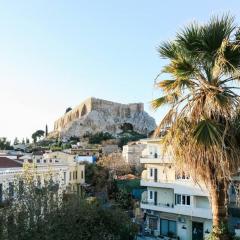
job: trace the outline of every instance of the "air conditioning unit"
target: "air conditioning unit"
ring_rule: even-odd
[[[181,217],[178,217],[178,222],[183,223],[185,223],[186,222],[185,218]]]

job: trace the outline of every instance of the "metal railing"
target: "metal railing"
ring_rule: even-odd
[[[163,204],[165,203],[158,203],[146,201],[141,201],[142,204],[146,204],[149,205],[162,207],[169,208],[174,208],[174,204],[172,203],[173,204],[167,203]]]

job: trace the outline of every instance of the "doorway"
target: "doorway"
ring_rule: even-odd
[[[157,205],[157,191],[155,191],[154,194],[154,205]]]
[[[158,169],[155,168],[154,171],[154,182],[157,182],[158,178]]]
[[[192,240],[203,240],[203,223],[199,222],[192,222]]]

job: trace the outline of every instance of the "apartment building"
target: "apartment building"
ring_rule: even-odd
[[[69,192],[75,192],[81,194],[81,187],[85,182],[85,166],[81,164],[74,161],[74,156],[64,153],[58,152],[53,153],[49,153],[41,156],[35,156],[28,154],[21,157],[14,157],[5,155],[0,156],[0,204],[4,199],[5,190],[8,189],[9,194],[14,195],[14,183],[17,177],[21,176],[24,172],[24,166],[28,165],[32,167],[37,176],[39,184],[43,185],[47,174],[51,174],[52,180],[58,184],[62,191]]]
[[[140,163],[140,159],[142,152],[146,147],[147,146],[146,141],[137,141],[133,142],[130,142],[126,145],[123,146],[122,155],[122,156],[126,163],[127,163],[131,165],[139,165]]]
[[[194,240],[201,240],[208,236],[211,231],[212,225],[212,218],[211,207],[208,198],[209,197],[207,189],[202,185],[196,184],[187,172],[177,172],[169,154],[162,154],[160,139],[146,139],[147,147],[142,153],[142,156],[140,162],[145,165],[145,169],[142,173],[141,181],[141,185],[147,187],[147,191],[142,194],[141,207],[144,212],[144,217],[146,225],[146,230],[157,236],[167,239]]]

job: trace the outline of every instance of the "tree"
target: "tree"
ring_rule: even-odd
[[[65,114],[71,111],[73,109],[70,107],[68,107],[65,112]]]
[[[121,175],[126,174],[131,172],[131,170],[130,165],[125,162],[123,158],[121,153],[113,153],[106,156],[102,156],[100,159],[97,164],[101,166],[102,166],[110,171],[116,173],[114,174]]]
[[[25,139],[23,137],[21,144],[24,144],[25,146]]]
[[[45,132],[45,137],[49,136],[48,135],[48,125],[46,123]]]
[[[95,134],[91,134],[89,137],[89,143],[92,144],[101,144],[102,141],[104,141],[115,138],[109,133],[107,132],[99,132]]]
[[[40,138],[44,136],[44,131],[42,130],[38,130],[32,134],[32,138],[35,144],[37,142],[38,138]]]
[[[240,80],[240,40],[233,17],[227,16],[220,17],[212,17],[209,22],[203,25],[194,23],[184,28],[181,32],[177,34],[175,40],[162,43],[159,48],[159,52],[161,57],[169,61],[162,69],[162,73],[170,78],[156,82],[156,86],[162,90],[161,96],[152,102],[152,106],[157,109],[167,104],[169,106],[169,110],[161,122],[159,127],[155,134],[159,136],[163,136],[163,144],[166,152],[169,145],[177,167],[187,169],[195,180],[204,182],[209,190],[213,216],[213,231],[214,239],[229,239],[229,235],[227,232],[227,207],[229,183],[232,179],[232,175],[238,172],[240,160],[240,125],[239,96],[235,85],[236,81]]]
[[[105,208],[101,206],[98,202],[94,203],[81,199],[77,195],[71,194],[63,194],[57,184],[48,178],[44,181],[44,185],[40,185],[37,179],[39,175],[35,175],[31,168],[26,168],[26,171],[22,177],[16,180],[15,187],[16,194],[14,198],[10,199],[4,207],[0,209],[0,239],[11,240],[29,240],[33,239],[40,240],[50,240],[57,239],[66,240],[70,239],[87,240],[96,240],[101,239],[106,240],[110,239],[129,240],[133,240],[137,232],[137,229],[125,212],[119,209]]]
[[[85,165],[85,177],[86,183],[90,184],[94,189],[93,193],[94,192],[107,191],[107,189],[109,181],[109,171],[104,167],[100,165],[95,164],[91,164],[86,162]]]
[[[30,142],[30,141],[27,137],[26,139],[26,144],[29,144]]]
[[[15,145],[19,144],[19,141],[17,137],[15,137],[13,145],[14,144]]]
[[[0,150],[12,150],[13,148],[10,143],[11,142],[6,139],[8,138],[3,137],[1,138],[0,139]]]
[[[46,221],[48,214],[53,214],[62,204],[63,195],[57,180],[53,183],[52,177],[57,179],[57,175],[50,172],[44,174],[44,184],[41,184],[40,180],[40,176],[33,164],[24,164],[23,174],[16,176],[14,181],[12,184],[12,189],[8,188],[3,191],[4,200],[0,213],[1,228],[0,229],[0,239],[13,240],[34,239],[41,239],[41,236],[35,238],[37,232],[43,221]]]

